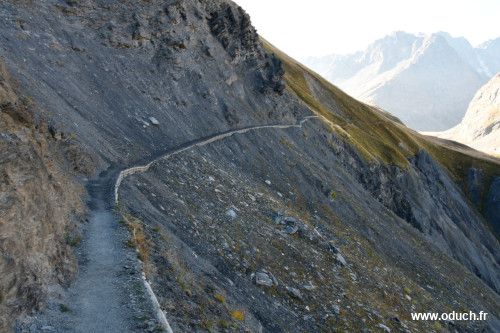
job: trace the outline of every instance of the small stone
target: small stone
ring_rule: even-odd
[[[154,117],[149,117],[149,121],[152,122],[150,123],[156,126],[160,125],[160,122]]]
[[[342,266],[346,266],[347,264],[347,263],[345,259],[340,253],[336,253],[335,257],[335,261]]]
[[[226,211],[226,216],[227,216],[231,219],[235,219],[237,216],[237,214],[235,210],[231,208]]]
[[[334,242],[335,241],[329,241],[328,243],[329,249],[332,253],[336,254],[340,252],[338,248],[336,246]]]
[[[299,229],[297,225],[287,225],[285,228],[285,233],[290,234],[295,234],[298,230]]]
[[[299,289],[291,287],[286,287],[287,290],[290,294],[292,296],[295,298],[300,299],[302,299],[302,295]]]
[[[392,332],[391,331],[391,329],[385,325],[381,323],[376,326],[380,328],[385,332],[388,333]]]
[[[284,222],[288,224],[298,224],[299,222],[296,218],[289,216],[284,218]]]
[[[316,288],[315,284],[314,286],[313,283],[310,281],[308,281],[304,286],[303,284],[303,288],[309,291],[315,290]]]
[[[340,313],[340,307],[337,305],[333,305],[332,309],[334,314],[337,315],[341,314]]]
[[[270,180],[266,180],[265,182],[267,185],[271,185],[271,181]]]
[[[412,299],[409,295],[405,295],[405,298],[409,301],[410,301],[411,303]]]
[[[215,178],[211,176],[209,176],[208,179],[210,182],[214,182],[215,180]]]

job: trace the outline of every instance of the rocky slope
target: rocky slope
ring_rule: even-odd
[[[429,35],[415,35],[402,32],[396,32],[372,43],[365,51],[343,56],[337,55],[307,59],[306,64],[349,93],[365,102],[379,106],[395,115],[411,128],[418,130],[434,131],[448,129],[458,124],[463,116],[463,112],[476,91],[480,87],[500,69],[498,46],[500,39],[495,40],[474,49],[465,38],[454,38],[448,34],[442,32]]]
[[[76,271],[76,264],[70,247],[80,241],[76,223],[83,219],[84,207],[82,201],[84,193],[81,185],[74,181],[73,175],[92,172],[83,152],[68,138],[43,122],[33,118],[37,108],[27,96],[19,97],[13,89],[4,65],[0,63],[0,254],[0,331],[4,332],[11,326],[13,317],[40,307],[56,285],[68,285]]]
[[[18,80],[20,90],[31,95],[39,114],[49,121],[57,132],[72,133],[81,148],[89,151],[98,166],[89,185],[100,184],[101,192],[90,186],[89,196],[103,200],[107,223],[113,223],[113,183],[121,170],[154,162],[152,166],[122,180],[119,199],[115,209],[130,230],[130,240],[124,245],[120,236],[108,238],[117,254],[126,246],[136,247],[145,272],[173,331],[329,332],[334,330],[463,331],[497,331],[500,307],[499,244],[494,233],[500,163],[497,159],[411,131],[391,116],[355,100],[260,39],[243,9],[228,1],[103,1],[93,0],[71,1],[42,0],[36,3],[9,1],[0,9],[1,51],[11,75]],[[485,311],[493,315],[485,322],[411,322],[410,311],[459,311]],[[81,307],[70,303],[73,312],[34,316],[31,326],[18,325],[20,331],[41,331],[44,323],[57,331],[72,331],[62,323],[77,322],[81,328],[89,315],[77,313]],[[96,231],[84,234],[84,243],[98,245]],[[95,265],[84,262],[76,286]],[[222,134],[257,125],[260,129],[227,136]],[[117,282],[126,280],[124,270],[116,268]],[[114,267],[123,267],[124,258],[119,254]],[[67,300],[83,301],[70,290]],[[125,226],[105,227],[120,234]],[[132,331],[146,330],[145,326],[126,327]],[[292,126],[311,116],[317,116],[299,126]],[[470,177],[479,169],[482,177]],[[102,317],[104,328],[111,322]],[[190,145],[208,140],[204,146]],[[131,293],[141,290],[131,285]],[[183,151],[170,157],[171,151]]]
[[[471,102],[461,123],[455,127],[444,132],[434,134],[441,138],[453,140],[467,145],[473,148],[489,154],[500,156],[500,73],[496,75],[485,85],[478,91]]]

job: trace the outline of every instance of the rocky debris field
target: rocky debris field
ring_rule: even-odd
[[[192,150],[159,162],[146,174],[133,176],[125,181],[121,206],[143,226],[145,237],[143,246],[147,249],[146,270],[174,331],[323,331],[327,332],[333,327],[349,330],[369,330],[386,327],[396,331],[438,330],[434,323],[412,322],[409,318],[410,312],[449,308],[457,296],[451,289],[436,301],[436,292],[452,281],[427,268],[439,251],[389,211],[382,214],[395,225],[388,236],[383,225],[366,224],[375,218],[371,210],[380,205],[375,199],[361,207],[355,201],[356,193],[363,188],[347,188],[346,180],[299,187],[301,177],[316,177],[321,167],[314,162],[301,164],[299,158],[304,152],[295,144],[313,144],[315,135],[309,124],[302,133],[298,129],[247,134]],[[443,275],[462,274],[463,268],[444,258],[451,266],[441,267]],[[480,329],[477,323],[457,323],[439,327],[451,329]],[[474,278],[454,283],[482,288],[480,282]],[[269,146],[277,147],[279,158],[265,158]],[[264,157],[256,160],[250,158],[252,149],[261,151]],[[470,291],[467,296],[469,307],[476,303],[474,292]],[[304,200],[305,192],[315,200]],[[496,309],[494,297],[488,301]],[[406,245],[397,244],[404,238]]]

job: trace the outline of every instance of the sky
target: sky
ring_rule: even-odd
[[[447,31],[453,36],[464,36],[474,45],[500,36],[500,0],[332,0],[233,0],[241,6],[250,14],[253,23],[260,35],[290,55],[298,59],[302,59],[308,56],[316,56],[334,53],[345,54],[363,49],[375,40],[396,31],[432,33],[438,31]]]

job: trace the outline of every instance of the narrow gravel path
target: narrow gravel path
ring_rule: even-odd
[[[280,124],[272,125],[264,125],[247,127],[213,135],[211,136],[199,139],[186,144],[159,157],[154,159],[147,164],[139,166],[135,166],[121,171],[115,185],[114,195],[116,205],[119,201],[119,189],[124,178],[133,174],[142,173],[147,171],[157,162],[178,154],[190,149],[207,145],[214,142],[219,141],[237,134],[243,134],[252,131],[266,129],[277,129],[300,128],[308,121],[312,119],[320,119],[320,116],[306,116],[299,122],[295,124],[285,125]]]
[[[116,333],[153,331],[159,327],[151,300],[144,286],[142,268],[135,250],[125,245],[130,236],[124,226],[119,223],[120,218],[113,210],[113,188],[118,175],[117,171],[108,170],[100,174],[98,178],[88,182],[87,189],[90,197],[89,206],[89,222],[84,225],[82,244],[75,250],[79,263],[79,271],[75,281],[66,293],[49,300],[47,309],[32,322],[20,325],[18,332],[65,332],[88,333]]]
[[[222,140],[237,134],[243,134],[252,131],[266,129],[277,129],[300,128],[308,121],[312,119],[318,119],[321,117],[315,116],[306,116],[299,122],[295,124],[285,125],[280,124],[272,125],[264,125],[248,127],[235,130],[228,131],[224,133],[217,134],[188,143],[157,158],[144,165],[131,167],[120,172],[115,184],[114,191],[115,205],[119,205],[119,190],[122,183],[125,178],[131,175],[146,172],[157,162],[168,158],[193,148],[208,145],[208,144]],[[149,296],[154,305],[158,320],[164,330],[168,333],[173,333],[164,311],[161,308],[152,288],[146,277],[143,274],[143,280],[145,287],[148,291]]]
[[[127,247],[125,243],[129,236],[127,231],[119,222],[119,217],[113,210],[114,204],[118,203],[120,185],[127,176],[147,171],[154,163],[193,148],[203,146],[235,135],[257,130],[270,129],[302,128],[305,122],[319,117],[309,115],[296,124],[286,125],[264,125],[243,128],[213,135],[190,142],[156,158],[147,164],[126,169],[119,173],[111,169],[100,174],[98,178],[88,183],[90,218],[84,232],[84,238],[78,252],[80,270],[76,280],[62,299],[52,300],[46,312],[38,317],[34,323],[18,331],[23,332],[119,333],[152,331],[158,328],[168,333],[172,332],[167,319],[142,271],[142,263],[138,260],[134,250]]]
[[[108,241],[114,238],[116,219],[113,214],[105,210],[101,210],[92,212],[88,237],[88,257],[91,258],[77,281],[72,291],[72,299],[76,300],[72,305],[77,313],[74,322],[74,332],[124,332],[131,328],[127,325],[128,320],[125,309],[123,299],[126,294],[117,281],[121,269],[125,264],[124,259],[126,255],[123,250],[123,245]]]

